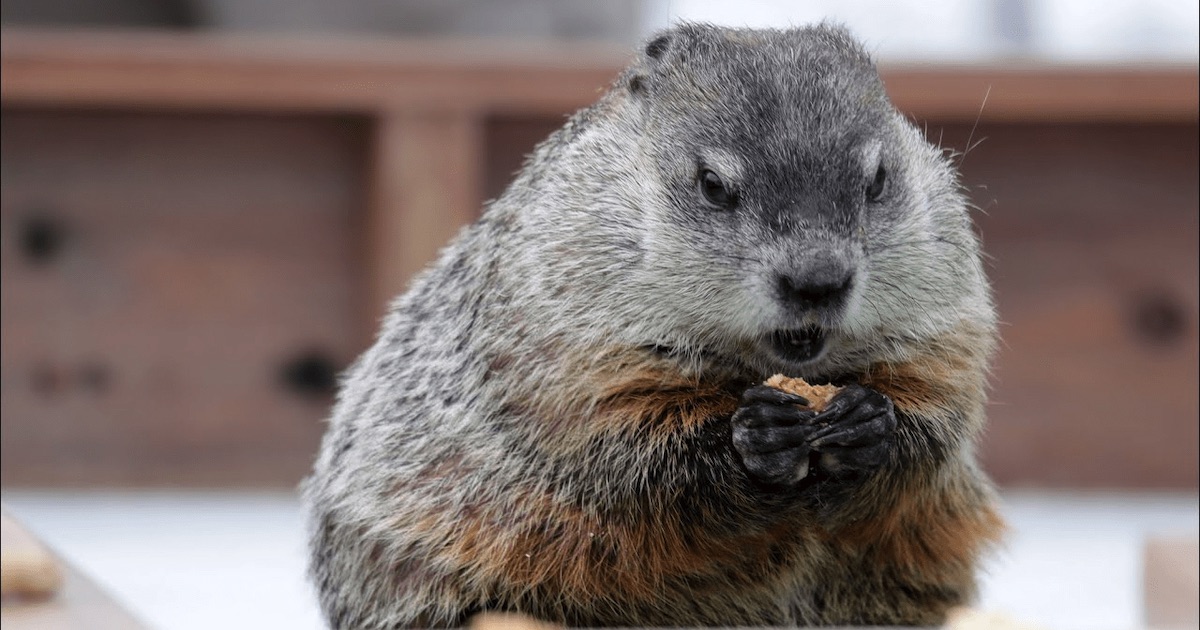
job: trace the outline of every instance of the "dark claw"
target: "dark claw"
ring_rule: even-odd
[[[752,428],[780,426],[789,426],[801,423],[809,424],[816,415],[813,411],[799,409],[790,404],[776,405],[761,403],[754,403],[742,407],[736,411],[733,417],[734,424]]]
[[[876,417],[864,423],[845,426],[833,426],[824,428],[822,435],[811,438],[810,445],[815,449],[820,450],[826,446],[849,447],[870,445],[879,441],[894,427],[894,421],[889,424],[887,417]]]
[[[797,424],[792,426],[776,427],[761,427],[735,426],[733,433],[734,444],[738,451],[747,454],[766,454],[794,448],[808,444],[812,433],[817,427],[805,424]]]
[[[861,405],[852,409],[839,419],[819,429],[810,436],[810,444],[815,447],[827,445],[851,446],[876,442],[892,432],[896,425],[895,415],[888,410],[881,410],[870,405]]]
[[[794,405],[808,406],[809,402],[807,398],[764,385],[759,385],[748,389],[743,394],[741,402],[743,406],[755,403],[765,403],[779,405],[787,404]]]
[[[741,406],[732,417],[732,443],[752,479],[774,489],[798,489],[802,481],[811,484],[812,491],[826,497],[853,490],[865,474],[887,465],[893,445],[897,422],[893,402],[878,391],[858,385],[847,385],[830,403],[822,413],[818,414],[799,406],[808,404],[805,398],[765,386],[757,386],[744,391]]]
[[[865,399],[869,398],[874,395],[887,400],[882,394],[856,384],[852,384],[844,387],[827,405],[817,418],[816,422],[830,422],[861,403]]]
[[[743,395],[742,405],[732,416],[732,444],[750,477],[757,482],[776,489],[786,489],[794,487],[807,476],[811,449],[808,442],[817,427],[810,422],[817,414],[799,405],[807,405],[807,399],[765,386],[749,388]]]
[[[889,452],[893,445],[897,419],[892,401],[878,391],[858,385],[851,385],[844,388],[813,421],[819,428],[811,434],[809,444],[819,455],[815,460],[817,471],[834,478],[851,479],[862,473],[877,469],[886,464]]]

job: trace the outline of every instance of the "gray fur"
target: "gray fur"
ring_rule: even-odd
[[[789,552],[795,559],[756,586],[698,587],[683,577],[664,577],[654,605],[624,605],[619,593],[598,597],[537,591],[443,552],[450,542],[484,514],[498,537],[518,526],[533,491],[568,501],[595,518],[649,518],[701,484],[712,529],[758,528],[786,510],[758,507],[730,450],[646,445],[625,439],[576,438],[562,426],[586,419],[598,402],[574,400],[564,379],[605,369],[605,348],[668,348],[663,360],[689,378],[755,383],[778,371],[821,382],[926,352],[929,340],[967,323],[985,332],[978,341],[981,356],[990,353],[994,316],[977,244],[953,166],[888,102],[872,61],[844,30],[833,27],[755,31],[684,25],[665,32],[596,105],[579,112],[537,149],[511,187],[442,251],[437,261],[392,305],[377,341],[346,374],[315,469],[304,487],[313,544],[311,570],[331,626],[371,628],[451,625],[484,608],[520,609],[561,622],[585,624],[695,624],[816,623],[859,618],[825,614],[813,594],[813,580],[849,580],[827,562],[837,553],[812,541]],[[800,273],[823,258],[858,271],[847,305],[840,312],[793,314],[775,299],[772,277],[781,271]],[[971,455],[977,420],[929,427],[953,463],[929,473],[982,502],[990,496]],[[773,330],[817,322],[830,332],[828,349],[815,361],[794,366],[765,350],[763,339]],[[699,204],[695,179],[699,160],[737,189],[740,207],[724,213]],[[881,203],[868,203],[861,194],[882,160],[889,185]]]

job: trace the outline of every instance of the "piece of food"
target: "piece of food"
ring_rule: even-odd
[[[800,378],[788,377],[782,374],[776,374],[768,379],[764,384],[771,387],[806,398],[809,402],[808,408],[819,413],[825,409],[829,402],[842,388],[834,385],[812,385]]]

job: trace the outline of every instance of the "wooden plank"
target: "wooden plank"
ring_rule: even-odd
[[[1143,561],[1143,590],[1145,622],[1149,627],[1164,628],[1195,628],[1200,622],[1200,540],[1196,535],[1186,536],[1160,536],[1150,536],[1145,542]]]
[[[351,39],[203,34],[164,34],[31,31],[11,28],[0,31],[0,95],[6,103],[64,106],[168,107],[370,112],[410,108],[437,109],[447,103],[488,112],[563,113],[591,103],[631,58],[631,51],[613,46],[551,43],[413,39]],[[885,66],[882,72],[895,104],[916,118],[942,120],[1197,121],[1198,85],[1196,65],[1125,67],[1023,65],[971,67]]]
[[[462,111],[417,111],[384,115],[377,122],[371,189],[371,204],[367,221],[368,271],[371,275],[368,311],[376,316],[369,320],[369,335],[374,333],[388,303],[405,289],[412,277],[425,267],[460,228],[476,218],[480,212],[482,181],[482,127],[477,115]]]
[[[78,630],[100,628],[107,630],[133,630],[146,627],[110,596],[72,566],[54,557],[27,530],[5,513],[3,519],[3,550],[6,566],[13,554],[28,554],[35,551],[54,567],[54,588],[52,592],[37,593],[34,597],[22,596],[5,588],[3,604],[0,608],[0,622],[6,630]]]
[[[294,486],[310,468],[328,410],[335,372],[360,353],[361,287],[357,240],[365,197],[366,128],[361,121],[270,116],[4,111],[0,172],[0,224],[6,237],[0,245],[0,379],[3,434],[0,463],[5,485],[105,485]],[[58,245],[38,245],[38,224],[47,224]]]
[[[1092,125],[1009,124],[932,126],[928,135],[950,147],[965,148],[968,136],[980,143],[960,160],[964,180],[979,211],[976,215],[1000,312],[1002,341],[993,373],[989,423],[983,439],[983,463],[1001,484],[1020,486],[1195,488],[1200,474],[1200,389],[1200,231],[1198,173],[1200,169],[1200,133],[1196,124]]]
[[[300,39],[281,37],[202,34],[80,33],[31,32],[6,28],[0,42],[0,95],[7,104],[70,106],[161,107],[363,112],[393,111],[399,107],[436,110],[448,104],[476,109],[555,112],[568,111],[591,103],[625,63],[629,52],[591,45],[559,45],[437,40]]]
[[[57,561],[43,545],[22,526],[5,512],[0,514],[0,585],[0,593],[6,598],[14,597],[35,600],[42,600],[53,596],[62,585],[62,571]]]
[[[920,121],[931,120],[942,122],[1123,122],[1173,122],[1197,120],[1199,79],[1196,66],[1065,66],[1025,64],[1000,67],[884,67],[883,75],[890,97],[899,109]]]

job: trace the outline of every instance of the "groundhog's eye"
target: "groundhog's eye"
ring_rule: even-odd
[[[887,176],[886,169],[880,164],[872,181],[867,186],[865,190],[865,195],[868,201],[873,202],[878,202],[883,196],[886,188]]]
[[[707,204],[715,208],[727,210],[736,206],[737,198],[728,188],[719,176],[709,169],[702,169],[698,175],[698,185],[701,195]]]

